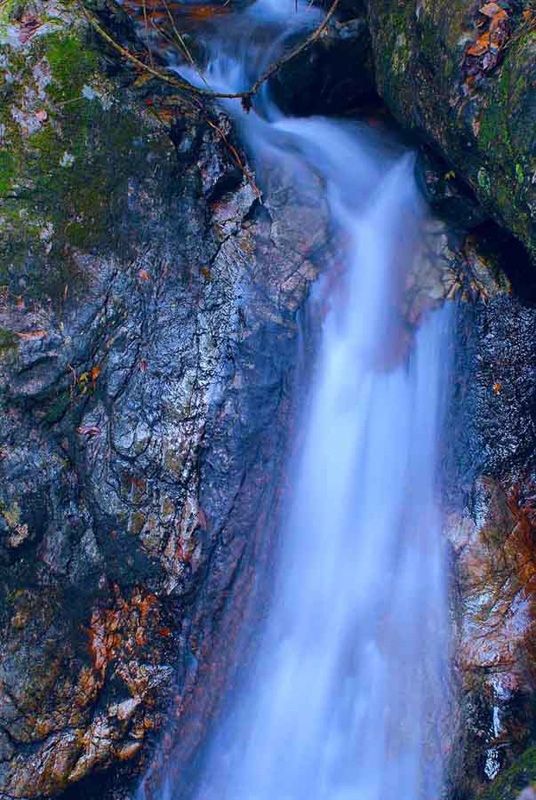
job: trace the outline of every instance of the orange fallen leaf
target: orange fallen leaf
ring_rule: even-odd
[[[492,33],[496,31],[503,22],[508,20],[508,15],[503,9],[499,9],[499,12],[493,16],[492,20],[491,18],[490,30]]]
[[[101,370],[100,366],[98,365],[97,365],[93,367],[92,368],[90,372],[92,382],[95,383],[100,374]]]
[[[140,269],[138,273],[138,277],[143,281],[148,281],[151,279],[149,274],[147,270],[143,269]]]
[[[502,388],[502,384],[499,382],[497,382],[493,384],[493,392],[497,395],[501,392]]]
[[[145,372],[147,369],[147,362],[144,358],[140,363],[140,369]]]
[[[467,51],[468,55],[474,56],[478,57],[484,54],[488,51],[490,42],[490,32],[485,32]]]
[[[16,334],[20,339],[29,341],[34,340],[39,340],[45,338],[47,334],[45,330],[38,330],[26,332],[16,332]]]

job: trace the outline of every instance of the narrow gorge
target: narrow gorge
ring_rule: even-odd
[[[0,799],[4,800],[387,800],[514,800],[536,781],[536,233],[536,86],[536,7],[528,0],[475,3],[468,0],[338,0],[330,8],[287,0],[196,3],[149,0],[5,0],[0,7]]]

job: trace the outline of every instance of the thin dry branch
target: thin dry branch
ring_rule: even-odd
[[[229,150],[235,162],[252,188],[258,200],[262,202],[262,193],[255,181],[253,176],[250,171],[243,162],[236,148],[230,143],[222,129],[209,119],[207,117],[206,120],[207,124],[216,131],[225,145]]]
[[[109,34],[104,30],[92,13],[87,10],[81,2],[80,7],[86,19],[101,37],[118,52],[133,63],[139,68],[151,74],[156,78],[184,91],[211,98],[220,99],[241,99],[245,110],[249,111],[252,105],[252,99],[267,80],[279,70],[316,41],[324,31],[339,5],[340,0],[334,0],[321,24],[316,28],[310,36],[271,65],[267,69],[247,91],[232,93],[219,92],[208,89],[198,88],[187,82],[145,63],[121,45]]]

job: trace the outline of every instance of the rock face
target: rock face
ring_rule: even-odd
[[[459,694],[457,704],[461,737],[453,745],[451,785],[454,797],[476,797],[484,790],[486,797],[514,798],[528,781],[516,782],[512,794],[500,792],[501,776],[533,742],[535,683],[534,665],[536,536],[534,443],[536,438],[533,410],[535,392],[536,347],[533,333],[536,322],[536,310],[509,294],[500,294],[485,302],[459,308],[457,324],[457,357],[453,375],[454,389],[448,428],[452,431],[450,485],[447,497],[447,531],[452,547],[453,581],[453,617],[457,626],[454,661]]]
[[[289,185],[267,186],[264,200],[239,161],[227,119],[146,81],[103,51],[68,8],[50,1],[21,13],[8,1],[0,10],[0,165],[0,796],[9,798],[118,796],[147,763],[156,734],[172,703],[181,719],[193,707],[196,721],[182,739],[194,742],[215,701],[197,690],[198,678],[212,668],[224,682],[227,653],[276,523],[279,477],[290,410],[289,392],[296,341],[295,313],[316,271],[311,259],[326,239],[326,218],[314,178],[298,208]],[[124,20],[109,18],[120,33]]]
[[[469,185],[487,212],[516,235],[535,259],[536,255],[536,145],[534,72],[536,61],[536,21],[532,2],[525,1],[489,3],[464,0],[369,0],[368,12],[373,44],[377,89],[390,109],[404,126],[430,143],[446,160],[451,170]]]
[[[490,217],[521,241],[526,252],[513,239],[503,242],[502,267],[512,279],[513,289],[473,296],[476,302],[459,305],[456,324],[457,354],[454,366],[448,428],[453,433],[446,454],[447,491],[445,501],[447,532],[452,547],[455,682],[457,686],[458,734],[453,738],[448,795],[458,798],[484,797],[488,800],[513,800],[536,776],[534,761],[535,700],[536,498],[535,445],[536,355],[533,262],[536,255],[536,154],[534,112],[536,95],[533,83],[536,48],[534,8],[529,2],[478,3],[467,0],[371,0],[367,3],[378,91],[403,128],[420,138],[426,150],[419,170],[428,199],[464,237],[468,263],[476,264],[469,252],[475,243],[485,249],[492,239],[501,251],[499,230],[484,219]]]

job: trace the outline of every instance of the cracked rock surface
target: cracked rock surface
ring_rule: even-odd
[[[183,106],[135,85],[135,76],[98,50],[66,8],[49,2],[46,8],[36,5],[31,20],[12,8],[1,10],[0,90],[2,94],[0,206],[0,596],[0,798],[122,796],[148,762],[168,710],[187,706],[221,636],[230,637],[254,582],[255,567],[276,525],[279,471],[285,447],[297,330],[295,314],[316,274],[314,255],[327,239],[327,218],[318,184],[310,175],[308,195],[297,204],[291,184],[275,170],[262,200],[228,148],[229,122],[212,111],[185,116]],[[226,653],[217,661],[223,677]],[[210,702],[198,714],[210,714]]]

